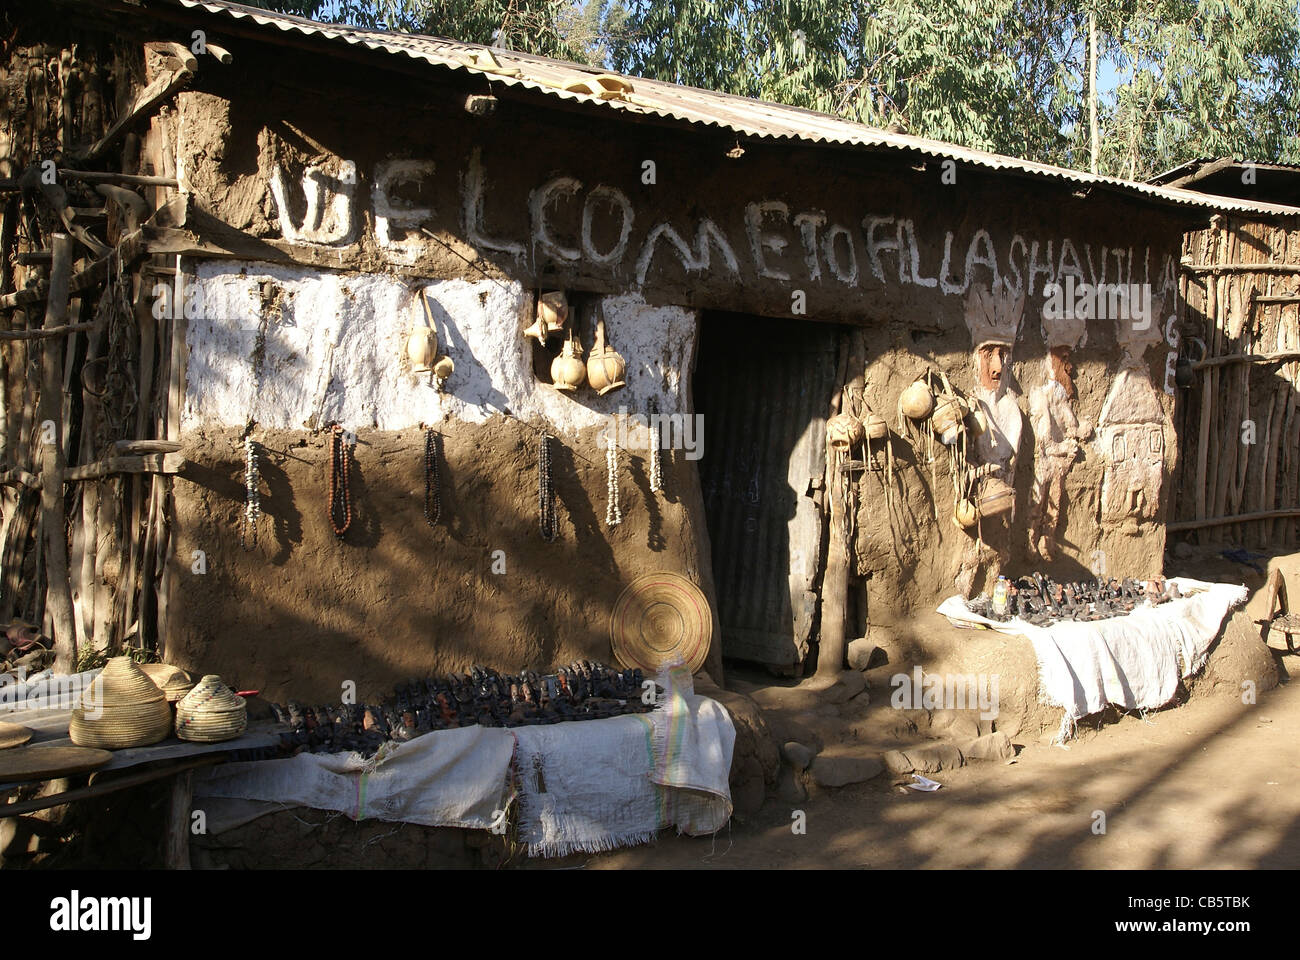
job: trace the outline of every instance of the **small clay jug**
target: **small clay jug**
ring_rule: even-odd
[[[574,338],[570,336],[563,344],[561,354],[554,359],[551,366],[551,373],[554,385],[557,390],[571,392],[581,386],[586,378],[586,366],[581,359],[579,345]]]
[[[624,359],[606,343],[604,318],[598,319],[594,346],[588,355],[586,368],[588,381],[600,396],[626,385],[624,378],[626,367]]]
[[[971,529],[978,523],[980,515],[976,504],[968,498],[962,498],[955,504],[953,520],[955,524],[964,529]]]
[[[934,397],[928,385],[922,380],[917,380],[907,387],[900,396],[899,407],[903,414],[914,420],[922,420],[929,416],[934,409]]]
[[[864,425],[860,419],[850,414],[842,413],[830,418],[827,422],[826,428],[828,445],[833,449],[846,452],[862,442],[865,436]]]
[[[425,373],[430,371],[437,356],[437,334],[432,328],[424,326],[413,326],[408,337],[406,348],[407,355],[413,371],[417,373]]]

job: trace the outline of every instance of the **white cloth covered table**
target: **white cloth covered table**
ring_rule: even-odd
[[[1155,709],[1173,700],[1179,681],[1201,670],[1227,613],[1248,598],[1246,587],[1180,578],[1169,578],[1188,596],[1153,607],[1143,605],[1124,616],[1089,622],[1062,621],[1043,628],[1016,618],[1001,623],[969,612],[960,596],[949,597],[937,609],[952,621],[981,625],[1001,632],[1025,635],[1031,642],[1038,662],[1041,698],[1046,702],[1065,709],[1059,738],[1067,740],[1078,720],[1111,704],[1128,709]]]

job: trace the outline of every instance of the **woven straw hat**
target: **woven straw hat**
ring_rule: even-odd
[[[20,746],[32,738],[32,731],[27,727],[17,724],[6,722],[0,722],[0,749],[6,749]]]
[[[193,680],[187,672],[180,668],[172,665],[159,663],[160,664],[145,664],[141,666],[142,671],[161,689],[169,702],[174,703],[180,700],[193,689],[195,685]]]
[[[164,694],[129,657],[111,658],[101,673],[91,683],[83,695],[79,706],[74,709],[69,728],[70,737],[76,745],[108,749],[119,749],[153,744],[167,738],[171,727],[171,711]]]
[[[611,643],[615,657],[622,666],[655,673],[663,663],[681,660],[694,673],[702,667],[707,656],[712,633],[712,613],[704,593],[691,581],[676,573],[654,573],[640,577],[626,588],[616,602],[610,624]]]
[[[239,737],[247,727],[247,702],[237,695],[216,675],[207,675],[177,704],[175,728],[179,739],[197,742],[218,742]]]

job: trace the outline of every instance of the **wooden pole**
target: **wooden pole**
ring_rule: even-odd
[[[77,660],[76,635],[68,573],[68,557],[65,530],[63,472],[65,465],[62,446],[62,373],[64,344],[55,338],[44,341],[41,393],[37,421],[42,459],[42,485],[41,508],[45,545],[45,564],[48,596],[47,602],[54,628],[55,671],[65,673],[74,672]],[[66,322],[73,247],[73,240],[66,233],[53,236],[53,262],[45,321],[45,328],[61,327]]]

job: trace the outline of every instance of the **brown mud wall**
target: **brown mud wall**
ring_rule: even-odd
[[[424,519],[423,431],[359,431],[352,483],[354,523],[341,542],[328,523],[327,504],[330,455],[326,436],[286,431],[263,435],[260,541],[250,552],[240,548],[239,531],[243,509],[243,445],[238,430],[191,434],[183,451],[193,465],[176,484],[175,626],[165,653],[169,662],[222,676],[242,689],[260,689],[265,697],[335,702],[349,680],[361,700],[386,694],[398,681],[486,665],[505,670],[549,669],[581,657],[611,662],[608,627],[614,602],[625,584],[643,573],[670,569],[699,580],[698,509],[689,509],[693,467],[665,456],[666,495],[650,495],[643,453],[629,451],[622,476],[623,523],[613,529],[604,526],[605,470],[592,430],[575,445],[551,443],[559,536],[553,544],[542,541],[538,527],[537,436],[524,425],[498,418],[482,426],[444,424],[441,520],[431,528]],[[194,550],[205,551],[207,574],[194,574]],[[505,573],[493,573],[494,560],[504,561]]]

